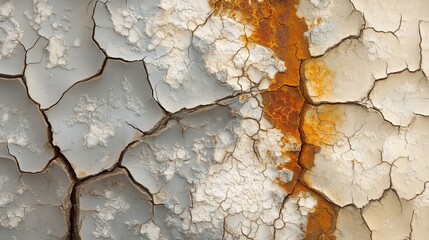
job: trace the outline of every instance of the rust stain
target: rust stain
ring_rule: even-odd
[[[268,120],[275,128],[281,130],[286,137],[281,140],[286,144],[296,144],[296,148],[300,149],[302,144],[301,142],[299,128],[301,118],[300,114],[304,103],[304,99],[299,88],[285,86],[279,89],[263,92],[262,95],[264,102],[264,118]],[[299,151],[287,151],[283,153],[285,159],[290,160],[277,166],[278,170],[288,170],[293,172],[293,176],[291,181],[287,183],[282,182],[278,178],[276,182],[288,193],[291,193],[301,173],[301,168],[298,163],[299,155]],[[290,138],[294,140],[294,143],[290,142]]]
[[[295,187],[295,189],[292,196],[297,196],[301,193],[307,192],[318,202],[313,212],[310,212],[307,219],[306,234],[303,240],[331,240],[335,239],[334,233],[338,214],[339,209],[324,198],[318,194],[312,191],[306,187],[298,183]]]
[[[337,132],[336,127],[339,123],[343,117],[343,113],[334,105],[324,105],[321,107],[305,106],[304,114],[305,116],[303,120],[302,128],[304,133],[304,139],[305,143],[311,144],[317,146],[321,146],[332,145],[336,143],[339,137]]]
[[[308,29],[304,19],[296,16],[296,7],[299,3],[299,0],[274,0],[261,2],[252,0],[250,5],[248,0],[210,0],[211,5],[215,10],[215,14],[228,16],[236,19],[244,24],[248,24],[254,26],[254,31],[250,38],[246,39],[249,42],[256,43],[265,47],[272,49],[281,60],[284,61],[287,68],[286,72],[277,74],[274,80],[271,82],[270,89],[279,89],[285,85],[294,86],[298,86],[300,81],[300,69],[301,61],[310,58],[308,40],[303,35]]]
[[[273,124],[274,127],[282,131],[286,135],[291,135],[299,139],[300,114],[304,103],[304,99],[301,92],[299,88],[293,87],[289,87],[285,86],[277,90],[268,91],[261,94],[263,98],[264,104],[264,117]]]
[[[282,170],[288,170],[293,172],[292,178],[291,181],[290,181],[286,183],[277,178],[275,182],[287,193],[290,194],[292,193],[298,181],[301,174],[302,169],[300,165],[298,164],[299,158],[299,152],[286,152],[285,155],[290,159],[288,162],[281,164],[277,166],[277,170],[281,171]]]
[[[334,73],[320,60],[314,59],[304,62],[304,75],[306,80],[309,84],[307,85],[307,89],[310,95],[316,97],[323,97],[330,96],[333,91],[333,83],[332,79],[334,78]]]
[[[296,196],[301,192],[310,192],[318,203],[314,213],[309,215],[305,239],[334,239],[333,233],[335,228],[338,209],[322,197],[305,187],[300,183],[303,172],[314,166],[314,155],[319,151],[322,141],[327,143],[334,139],[335,121],[335,116],[326,116],[322,114],[321,118],[327,121],[304,121],[304,125],[301,129],[305,132],[304,143],[301,142],[300,126],[303,121],[303,115],[308,113],[309,107],[304,107],[305,100],[299,87],[301,80],[301,63],[305,60],[310,58],[309,49],[309,44],[304,34],[308,29],[304,19],[297,17],[296,10],[299,0],[266,0],[261,2],[245,0],[209,0],[211,5],[215,10],[215,15],[225,15],[235,19],[244,24],[248,24],[254,27],[254,33],[249,37],[242,36],[243,42],[255,43],[273,50],[278,58],[285,62],[286,72],[276,74],[267,91],[262,93],[264,108],[264,116],[275,128],[280,130],[286,137],[282,139],[285,144],[295,144],[296,151],[287,151],[283,153],[285,161],[277,166],[278,171],[287,170],[293,172],[293,179],[287,184],[276,178],[276,183],[286,192]],[[314,87],[318,94],[328,94],[333,89],[325,85],[334,74],[322,65],[312,64],[311,60],[306,62],[303,74],[305,78],[315,80]],[[307,140],[314,142],[312,146],[307,144]],[[324,19],[317,19],[316,24],[320,23]],[[322,131],[321,135],[316,131]]]
[[[304,144],[302,147],[299,161],[301,165],[302,167],[303,165],[304,170],[308,170],[312,168],[314,166],[314,162],[315,154],[319,152],[320,152],[320,146],[318,146],[310,144]]]

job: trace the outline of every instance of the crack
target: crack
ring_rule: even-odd
[[[39,107],[42,111],[48,111],[59,103],[68,92],[71,89],[76,85],[82,83],[94,80],[96,80],[100,79],[104,71],[105,67],[107,63],[108,58],[105,58],[102,65],[101,69],[95,74],[87,78],[85,78],[76,82],[69,87],[64,91],[59,99],[53,104],[49,107],[43,109],[41,108],[39,103],[37,103]]]

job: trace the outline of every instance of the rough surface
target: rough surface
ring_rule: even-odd
[[[155,97],[169,112],[175,112],[183,108],[192,108],[199,105],[205,105],[232,94],[236,91],[248,91],[253,88],[268,88],[267,80],[274,78],[277,71],[285,71],[284,63],[275,57],[273,51],[262,46],[247,44],[241,40],[241,36],[250,36],[252,32],[251,27],[247,27],[234,19],[211,15],[213,11],[206,1],[187,2],[182,0],[170,1],[163,0],[157,1],[146,1],[144,5],[136,1],[125,1],[117,0],[97,3],[94,17],[96,25],[95,34],[95,39],[109,56],[116,57],[131,61],[144,59],[147,64],[149,79],[154,87]]]
[[[349,39],[345,40],[337,47],[333,49],[321,57],[308,60],[304,65],[305,85],[308,91],[309,96],[313,102],[337,102],[362,101],[366,98],[368,93],[372,88],[375,80],[386,78],[388,74],[405,70],[407,67],[414,71],[413,63],[414,59],[409,60],[404,58],[405,52],[397,36],[392,33],[377,32],[370,28],[364,29],[359,39]]]
[[[297,15],[304,18],[308,27],[308,31],[304,33],[308,39],[310,44],[309,49],[312,56],[318,56],[324,54],[329,49],[339,43],[344,39],[351,36],[355,36],[359,35],[360,31],[363,27],[364,21],[361,13],[355,10],[351,2],[347,0],[301,0],[297,10]]]
[[[421,71],[412,73],[406,70],[403,72],[389,75],[386,79],[377,81],[369,96],[370,99],[375,108],[379,109],[385,119],[393,124],[406,127],[410,124],[416,115],[421,115],[425,116],[429,115],[429,110],[427,107],[429,103],[429,82],[428,80]]]
[[[197,0],[1,0],[0,6],[0,239],[210,239],[365,240],[426,239],[429,234],[429,168],[427,156],[429,151],[429,27],[428,2],[423,0],[400,1],[370,0]]]
[[[261,117],[262,111],[257,98],[249,96],[243,103],[233,101],[229,106],[220,106],[199,111],[185,116],[178,121],[174,120],[167,124],[166,129],[155,135],[143,138],[139,144],[132,147],[125,153],[122,164],[127,167],[138,182],[147,187],[154,198],[154,204],[162,204],[169,210],[168,214],[173,219],[182,219],[178,222],[172,221],[168,224],[190,235],[216,236],[221,233],[221,227],[225,226],[232,238],[240,236],[241,232],[245,232],[249,237],[263,239],[272,237],[274,233],[272,226],[278,215],[285,195],[274,182],[276,178],[288,183],[293,177],[293,172],[276,169],[276,165],[283,161],[280,157],[282,152],[295,146],[285,145],[281,140],[284,134],[268,125],[268,129],[260,128],[257,121]],[[235,111],[238,117],[230,116]],[[246,186],[241,189],[235,186]]]
[[[20,173],[14,160],[7,158],[0,157],[0,227],[1,237],[5,239],[64,239],[69,236],[69,210],[71,206],[70,199],[71,190],[73,186],[73,181],[71,177],[67,172],[66,166],[58,160],[54,160],[43,172],[35,174],[27,173]]]
[[[338,217],[336,226],[335,237],[338,239],[363,240],[367,240],[371,239],[371,232],[365,223],[363,218],[358,209],[352,206],[347,206],[341,209],[340,209],[338,213]]]
[[[429,76],[429,28],[429,22],[422,21],[419,26],[421,41],[420,45],[421,49],[421,53],[422,57],[421,62],[421,67],[424,72],[426,76]]]
[[[54,152],[51,144],[48,138],[48,127],[43,116],[39,110],[36,104],[29,99],[24,86],[22,79],[8,79],[0,78],[0,145],[7,146],[7,152],[16,158],[21,171],[32,172],[41,171],[47,164],[49,160],[53,158]]]
[[[379,199],[383,193],[390,185],[389,173],[391,168],[388,163],[383,161],[383,151],[394,151],[390,149],[384,149],[386,140],[392,135],[397,134],[397,130],[388,123],[376,112],[367,112],[364,108],[354,105],[322,105],[317,107],[311,107],[306,110],[303,126],[304,132],[312,133],[319,133],[305,135],[306,143],[319,147],[320,151],[314,155],[314,166],[304,174],[304,181],[308,184],[323,193],[336,204],[343,206],[354,203],[358,208],[364,206],[372,199]],[[365,139],[374,136],[371,142],[366,142]]]
[[[54,134],[53,139],[54,144],[59,147],[75,169],[77,176],[80,178],[95,174],[111,167],[118,161],[120,154],[125,147],[143,133],[149,131],[156,126],[163,116],[162,110],[152,98],[152,90],[147,80],[147,76],[143,62],[126,63],[118,60],[108,60],[105,69],[99,79],[95,79],[78,84],[68,91],[59,103],[46,112],[51,122]]]
[[[412,217],[413,213],[411,206],[406,202],[401,202],[393,191],[388,191],[380,201],[374,202],[367,206],[363,211],[363,217],[368,224],[369,227],[372,232],[372,239],[405,239],[410,238]],[[391,230],[395,228],[395,232]]]
[[[79,237],[82,239],[140,239],[144,236],[150,239],[160,239],[159,228],[150,220],[153,215],[153,206],[151,202],[151,197],[143,190],[133,184],[124,170],[119,170],[115,172],[98,177],[91,181],[83,183],[77,187],[77,192],[79,208]]]
[[[91,17],[95,1],[84,0],[74,1],[49,1],[33,0],[34,5],[33,9],[21,9],[26,18],[21,19],[23,25],[30,25],[34,30],[29,29],[25,32],[37,31],[37,35],[47,40],[48,44],[43,44],[31,46],[36,42],[37,38],[33,38],[26,55],[39,60],[35,61],[27,61],[27,66],[25,70],[25,75],[29,89],[29,93],[32,98],[41,105],[43,109],[51,107],[60,99],[64,92],[77,82],[93,76],[101,70],[104,59],[103,53],[91,39],[93,24]]]

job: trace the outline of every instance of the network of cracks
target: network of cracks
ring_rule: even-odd
[[[85,0],[68,1],[52,0],[2,0],[0,7],[0,238],[9,239],[424,239],[428,236],[429,208],[429,168],[426,160],[429,149],[429,79],[429,19],[425,11],[429,4],[422,0],[402,1],[332,0],[193,1],[179,0]]]

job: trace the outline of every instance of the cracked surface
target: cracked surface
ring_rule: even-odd
[[[48,127],[43,116],[39,111],[37,105],[28,98],[22,79],[10,79],[0,78],[0,144],[5,150],[0,150],[1,156],[6,156],[10,155],[16,158],[21,171],[30,172],[34,172],[41,171],[47,165],[48,161],[54,157],[54,151],[48,137]]]
[[[395,125],[406,127],[412,122],[415,116],[420,115],[426,116],[429,114],[427,107],[429,92],[428,80],[421,71],[415,72],[410,72],[406,70],[403,72],[389,75],[385,80],[377,81],[369,96],[369,98],[373,104],[383,115],[385,119]]]
[[[17,167],[16,163],[13,159],[1,157],[0,160],[0,231],[4,239],[27,239],[31,238],[42,239],[63,239],[68,236],[70,224],[69,222],[70,194],[73,187],[73,181],[71,177],[68,173],[65,165],[57,159],[52,162],[43,172],[34,174],[30,173],[20,173]]]
[[[390,167],[388,163],[383,161],[383,153],[390,150],[384,148],[389,136],[397,134],[397,131],[376,112],[368,112],[360,106],[350,105],[323,105],[316,107],[311,107],[306,110],[303,126],[304,133],[311,133],[304,136],[306,143],[319,147],[320,151],[314,155],[314,166],[304,173],[304,182],[321,192],[339,206],[343,206],[353,203],[358,207],[364,206],[372,199],[378,199],[390,185],[389,176]],[[364,140],[371,136],[375,136],[370,143]]]
[[[282,133],[268,125],[268,129],[260,128],[257,121],[263,113],[257,98],[249,96],[243,103],[235,101],[228,106],[220,106],[186,115],[178,121],[174,120],[168,123],[166,129],[156,135],[143,139],[138,145],[134,146],[125,153],[122,164],[127,167],[138,182],[147,187],[154,198],[154,203],[165,205],[171,218],[180,220],[168,223],[184,233],[204,235],[208,238],[221,234],[222,225],[229,230],[227,234],[237,237],[243,232],[250,237],[269,238],[274,234],[273,224],[278,215],[285,194],[272,182],[276,180],[289,182],[294,173],[276,168],[276,163],[282,161],[281,152],[294,146],[285,146],[281,141]],[[236,112],[237,117],[232,117],[233,111]],[[246,186],[241,189],[234,186]]]
[[[310,43],[309,50],[312,56],[317,56],[322,55],[330,48],[339,43],[344,39],[350,36],[357,36],[363,27],[363,18],[361,13],[355,10],[351,2],[347,0],[301,0],[297,8],[297,16],[305,19],[308,29],[304,34]]]
[[[99,79],[94,79],[76,85],[66,93],[59,103],[46,112],[52,126],[54,145],[58,146],[74,168],[78,178],[96,174],[113,166],[117,161],[123,149],[131,142],[140,136],[142,132],[147,132],[156,126],[164,115],[161,109],[153,99],[151,88],[146,79],[147,75],[144,68],[143,62],[126,63],[118,60],[108,60],[104,70]]]
[[[118,170],[115,172],[97,177],[92,181],[83,183],[77,187],[78,205],[79,203],[79,236],[83,239],[92,239],[96,238],[113,239],[141,239],[138,235],[145,236],[153,231],[159,231],[159,227],[155,226],[150,220],[153,215],[153,208],[149,194],[135,186],[128,177],[124,170]],[[151,239],[159,239],[159,235]]]
[[[40,37],[32,38],[32,43],[27,47],[27,55],[36,61],[28,61],[24,73],[28,86],[30,97],[39,103],[42,109],[48,108],[55,104],[68,89],[77,82],[95,75],[101,70],[104,59],[104,54],[91,39],[93,26],[94,25],[91,19],[93,9],[95,2],[87,0],[75,1],[40,1],[34,0],[34,6],[33,13],[29,12],[31,9],[21,9],[24,13],[26,19],[22,19],[22,24],[26,25],[30,24],[33,29],[26,29],[25,32],[32,32]],[[45,39],[45,44],[33,44],[41,38]]]
[[[51,0],[2,0],[0,6],[0,237],[7,239],[318,239],[426,239],[429,234],[427,226],[429,210],[429,169],[427,162],[429,131],[428,109],[429,35],[428,2],[421,0],[404,1],[332,0],[208,0],[196,1],[174,0],[83,0],[73,1]]]

